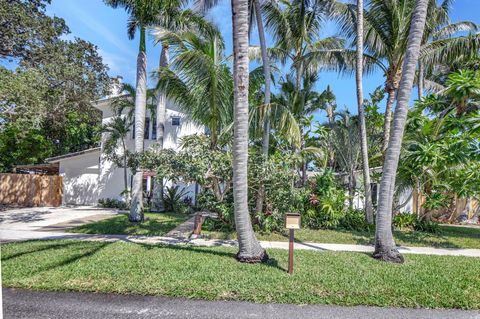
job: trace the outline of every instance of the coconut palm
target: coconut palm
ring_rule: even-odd
[[[262,12],[260,2],[259,0],[253,0],[253,12],[250,14],[255,16],[260,43],[260,47],[265,85],[264,94],[264,102],[263,107],[264,109],[262,137],[262,155],[265,161],[268,158],[270,131],[270,110],[271,88],[271,79],[270,62],[268,56],[264,26],[262,18]],[[259,212],[263,211],[264,186],[261,181],[256,202],[256,211]]]
[[[383,150],[387,148],[389,139],[392,115],[392,109],[402,73],[402,69],[408,38],[408,31],[415,2],[414,0],[369,0],[369,6],[364,11],[364,39],[368,60],[375,61],[385,74],[385,90],[387,94],[387,99],[385,112]],[[468,23],[462,23],[445,26],[448,21],[448,10],[443,9],[450,6],[451,0],[445,0],[438,7],[435,0],[430,0],[428,17],[425,36],[422,41],[424,45],[421,50],[421,60],[423,67],[431,66],[457,54],[477,48],[480,41],[480,37],[476,39],[465,37],[453,38],[455,37],[445,38],[446,35],[451,36],[455,34],[454,30],[460,31],[465,29]],[[345,4],[337,3],[336,11],[341,27],[342,34],[351,39],[356,38],[357,33],[356,29],[357,9],[355,4]],[[429,37],[435,34],[434,29],[444,36],[438,41],[425,42]],[[432,34],[426,34],[431,30]],[[441,28],[445,31],[440,32]]]
[[[369,224],[373,224],[373,209],[370,186],[370,175],[368,151],[367,137],[365,115],[363,104],[363,81],[362,83],[363,70],[363,0],[357,0],[357,27],[356,50],[357,55],[356,58],[356,81],[357,97],[358,113],[360,128],[360,140],[362,159],[362,165],[364,181],[364,194],[365,198],[364,207],[366,219]]]
[[[146,28],[158,22],[159,17],[158,13],[162,7],[162,1],[158,0],[104,0],[106,4],[114,8],[123,7],[130,16],[128,23],[127,30],[129,38],[133,39],[137,30],[140,32],[139,51],[137,58],[136,90],[135,103],[135,152],[140,153],[144,151],[144,132],[146,108],[147,82],[147,74],[146,70],[147,66],[146,45]],[[140,168],[136,172],[133,178],[131,207],[129,216],[129,220],[133,222],[140,222],[144,220],[143,209],[143,172]]]
[[[473,55],[477,54],[480,47],[480,35],[469,34],[468,36],[455,36],[461,32],[473,32],[478,30],[478,26],[474,22],[467,21],[451,22],[449,17],[452,7],[452,0],[444,0],[439,6],[435,1],[431,3],[430,7],[421,50],[420,60],[418,66],[417,82],[418,94],[419,99],[422,97],[425,89],[425,73],[431,73],[439,64],[449,64],[456,61],[461,57],[467,57],[471,58]],[[428,83],[428,88],[433,83]]]
[[[379,195],[379,202],[376,219],[375,249],[373,257],[385,261],[401,263],[404,261],[403,257],[396,248],[393,237],[391,225],[394,188],[400,153],[410,100],[415,76],[416,67],[420,53],[421,43],[423,38],[428,8],[429,0],[417,0],[413,11],[403,67],[402,68],[402,76],[400,81],[397,102],[394,117],[392,134],[387,149],[384,163]]]
[[[269,50],[270,58],[291,66],[291,73],[294,79],[296,91],[293,102],[298,110],[304,108],[306,103],[305,96],[302,92],[306,92],[305,88],[310,85],[309,80],[321,70],[331,70],[342,71],[351,70],[352,63],[355,55],[354,51],[344,49],[345,40],[337,37],[331,37],[323,39],[319,39],[323,22],[332,12],[334,1],[328,0],[316,0],[312,1],[300,0],[295,0],[290,2],[282,1],[274,1],[266,3],[263,8],[266,21],[266,27],[270,30],[276,42],[275,47]],[[303,163],[302,171],[306,172],[306,163]],[[306,181],[306,174],[303,174],[303,180]],[[304,134],[300,132],[299,136],[303,138]],[[302,139],[299,144],[305,145]]]
[[[313,90],[318,78],[318,74],[310,72],[309,77],[305,76],[302,81],[303,86],[300,90],[297,86],[297,82],[292,75],[288,75],[280,81],[280,90],[279,94],[275,95],[272,100],[272,125],[279,133],[283,134],[297,152],[299,156],[306,158],[301,164],[301,179],[303,186],[306,182],[307,176],[306,171],[308,164],[308,160],[306,160],[312,152],[319,153],[319,149],[313,149],[306,146],[305,139],[308,135],[304,132],[308,126],[308,118],[316,112],[324,108],[329,101],[328,89],[321,94]],[[304,150],[311,150],[306,152]]]
[[[176,103],[194,120],[203,125],[209,130],[212,149],[217,147],[221,131],[232,124],[232,108],[233,86],[232,75],[227,64],[227,58],[224,54],[224,42],[218,33],[203,36],[193,32],[182,32],[178,33],[166,32],[159,40],[168,42],[173,58],[169,68],[164,67],[159,69],[157,88],[166,93],[166,97]]]
[[[199,15],[190,10],[186,10],[181,7],[184,4],[180,1],[174,0],[169,0],[166,4],[161,13],[163,17],[153,30],[153,35],[162,46],[159,63],[159,68],[164,68],[168,66],[169,62],[169,43],[166,41],[161,41],[163,35],[167,32],[179,32],[187,30],[197,30],[202,33],[209,33],[214,34],[218,31]],[[156,150],[163,149],[165,122],[166,118],[166,94],[162,89],[157,89],[156,100],[156,145]],[[152,211],[164,211],[163,196],[163,179],[157,175],[153,190],[152,207]]]
[[[233,180],[234,202],[235,222],[239,246],[239,251],[237,255],[238,260],[244,262],[257,262],[266,260],[268,257],[265,251],[260,245],[255,236],[252,225],[248,208],[248,185],[247,181],[248,141],[249,111],[248,113],[249,97],[249,65],[248,50],[249,46],[248,39],[249,19],[248,0],[232,0],[233,67],[234,87],[234,128],[233,151]]]

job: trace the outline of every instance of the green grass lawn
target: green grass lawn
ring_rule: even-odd
[[[241,300],[265,303],[326,304],[442,308],[480,309],[480,262],[478,258],[444,256],[407,255],[405,264],[401,265],[378,262],[366,254],[337,252],[299,251],[295,252],[295,273],[291,276],[286,273],[288,252],[284,250],[268,250],[271,260],[266,264],[241,264],[234,259],[235,249],[223,247],[208,248],[204,247],[148,245],[118,242],[114,243],[64,240],[60,241],[34,241],[2,245],[2,266],[3,286],[43,290],[110,292],[125,294],[159,295],[214,300]]]
[[[117,234],[135,235],[158,236],[162,236],[179,225],[189,218],[189,216],[184,214],[170,213],[145,213],[145,221],[139,224],[128,222],[128,214],[121,214],[111,218],[73,228],[69,232],[92,234]]]
[[[448,248],[475,248],[480,249],[480,228],[468,228],[441,225],[439,234],[434,234],[415,231],[394,231],[396,244],[406,246],[424,246]],[[295,239],[300,242],[336,243],[341,244],[361,244],[366,245],[374,243],[374,232],[360,231],[334,230],[322,230],[303,229],[295,231]],[[258,240],[273,241],[288,241],[288,231],[280,233],[257,233]],[[236,238],[236,234],[231,232],[212,232],[206,231],[202,234],[208,238],[231,239]]]
[[[71,229],[70,232],[93,234],[119,234],[153,236],[160,236],[164,235],[190,217],[184,214],[168,213],[145,213],[146,221],[140,224],[130,223],[127,214],[122,214],[109,219],[104,220],[84,225]],[[475,248],[480,249],[480,228],[467,228],[442,225],[439,233],[433,234],[415,231],[395,231],[395,240],[398,245],[409,246],[424,246],[448,248]],[[363,231],[331,230],[320,230],[302,229],[295,232],[296,241],[305,242],[331,243],[348,244],[373,244],[374,238],[374,233]],[[272,233],[257,233],[257,238],[261,240],[276,241],[288,241],[288,233],[285,231],[281,233],[276,232]],[[230,239],[235,239],[237,235],[233,232],[226,232],[204,231],[201,233],[207,238]]]

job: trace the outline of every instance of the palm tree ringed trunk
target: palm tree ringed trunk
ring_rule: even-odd
[[[140,47],[137,59],[137,77],[136,86],[135,109],[135,153],[142,153],[144,149],[144,132],[146,108],[147,75],[146,69],[147,67],[147,58],[145,50],[145,28],[141,26],[140,33]],[[132,193],[132,199],[129,217],[130,222],[140,222],[144,220],[143,209],[143,170],[138,168],[133,178]]]
[[[156,142],[159,148],[163,150],[165,128],[166,114],[166,95],[164,91],[158,90],[157,95],[156,118],[156,130],[157,134],[156,138]],[[152,211],[161,212],[165,210],[163,198],[163,178],[160,176],[156,176],[153,193],[152,206]],[[164,43],[161,51],[159,64],[160,68],[168,66],[169,62],[168,44]]]
[[[125,196],[124,194],[125,201],[127,204],[127,206],[130,201],[130,196],[128,186],[128,178],[127,167],[128,169],[127,160],[127,154],[126,152],[127,150],[125,142],[125,138],[122,138],[121,140],[123,151],[123,164],[124,184],[124,188]]]
[[[262,155],[265,161],[268,159],[270,128],[270,94],[271,96],[270,87],[271,79],[270,70],[270,66],[267,51],[264,28],[261,14],[261,10],[259,0],[253,0],[257,25],[259,35],[261,52],[263,65],[263,70],[265,82],[265,87],[264,106],[265,108],[263,124],[262,145]],[[256,205],[256,212],[262,212],[265,193],[265,189],[263,181],[260,182]]]
[[[399,263],[403,263],[405,258],[397,251],[394,241],[392,231],[392,214],[391,214],[396,176],[403,136],[407,118],[409,101],[411,97],[416,68],[420,51],[420,47],[423,36],[425,25],[427,9],[429,0],[417,0],[413,14],[409,34],[402,75],[398,91],[397,104],[394,115],[393,128],[386,154],[380,188],[379,202],[376,220],[375,249],[373,257],[380,260]]]
[[[268,256],[257,240],[254,233],[248,207],[248,189],[247,174],[248,152],[248,96],[249,68],[248,49],[249,45],[248,36],[249,20],[248,0],[232,0],[233,53],[234,55],[233,70],[234,80],[234,129],[233,152],[233,182],[234,204],[235,222],[239,246],[239,251],[236,258],[241,262],[259,262],[267,260]]]
[[[382,151],[384,154],[388,146],[390,135],[392,116],[392,109],[395,101],[395,97],[397,89],[397,79],[398,75],[393,74],[394,71],[390,68],[387,72],[387,78],[385,87],[387,94],[387,99],[385,112],[384,116],[383,139]]]
[[[418,91],[418,97],[419,101],[423,96],[424,88],[424,66],[422,62],[420,61],[419,60],[418,67],[418,80],[417,78],[418,84],[417,83]]]
[[[357,0],[357,26],[356,71],[356,77],[357,99],[360,128],[360,136],[363,174],[364,180],[364,192],[365,200],[364,207],[366,220],[369,224],[373,224],[373,209],[370,183],[370,175],[368,154],[368,150],[366,126],[365,115],[363,103],[363,83],[362,79],[363,75],[363,52],[364,48],[363,43],[363,0]]]

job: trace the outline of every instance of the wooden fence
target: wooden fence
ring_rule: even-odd
[[[0,174],[0,204],[31,207],[34,206],[52,206],[56,207],[62,205],[63,189],[63,182],[61,176],[54,176],[27,174]]]
[[[458,198],[455,196],[454,198],[455,202],[450,204],[450,206],[437,210],[432,211],[430,214],[435,217],[439,217],[446,214],[449,215],[449,220],[456,220],[457,217],[463,213],[466,213],[468,218],[471,218],[480,208],[480,203],[477,199],[471,198]],[[413,202],[413,207],[412,212],[420,215],[424,213],[424,208],[422,207],[425,202],[426,198],[424,194],[415,192],[414,190],[412,198]]]

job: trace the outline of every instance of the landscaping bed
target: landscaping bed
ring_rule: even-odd
[[[241,300],[265,303],[323,304],[439,308],[480,309],[480,264],[478,258],[443,256],[407,255],[405,264],[401,265],[380,262],[365,254],[358,253],[299,251],[295,252],[295,273],[291,276],[286,273],[288,252],[283,250],[269,250],[270,261],[266,264],[240,264],[234,258],[237,249],[222,247],[158,246],[118,242],[114,243],[64,240],[60,241],[36,241],[6,244],[2,248],[3,286],[44,290],[104,292],[132,294],[158,295],[215,300]]]

